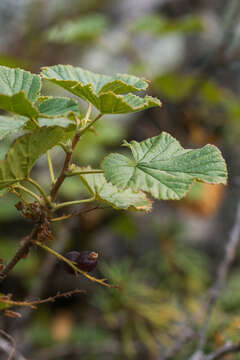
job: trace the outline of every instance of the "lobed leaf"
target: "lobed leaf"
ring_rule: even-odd
[[[128,92],[146,90],[148,83],[146,80],[133,76],[124,74],[118,74],[115,76],[100,75],[83,69],[79,67],[75,67],[68,65],[57,65],[55,66],[43,68],[41,73],[44,78],[62,87],[68,91],[88,102],[92,103],[102,114],[120,114],[138,111],[155,106],[160,106],[161,102],[157,98],[148,97],[142,98]]]
[[[29,174],[31,170],[37,159],[53,146],[57,145],[59,141],[63,138],[64,134],[64,129],[57,127],[43,127],[31,133],[26,134],[19,138],[13,143],[8,152],[4,161],[0,161],[0,189],[3,189],[17,182],[24,180]]]
[[[136,190],[142,190],[151,193],[152,196],[158,199],[171,200],[169,199],[178,200],[185,196],[194,180],[217,184],[221,183],[225,184],[227,180],[227,171],[225,162],[221,155],[220,151],[213,145],[207,145],[200,149],[184,149],[177,140],[167,133],[163,132],[158,136],[140,142],[132,141],[130,144],[125,141],[124,145],[130,147],[134,159],[130,159],[118,153],[108,155],[103,161],[102,166],[106,179],[123,190],[130,187]]]
[[[126,210],[129,209],[145,211],[150,211],[152,206],[151,202],[142,191],[135,191],[129,188],[125,190],[119,190],[119,188],[107,182],[103,174],[97,174],[91,173],[93,174],[80,174],[80,178],[87,187],[91,194],[95,196],[97,200],[103,201],[109,204],[113,207],[117,209],[122,209]],[[87,170],[90,168],[83,168],[80,170]]]

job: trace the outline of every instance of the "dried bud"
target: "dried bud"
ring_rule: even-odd
[[[65,257],[71,261],[75,263],[73,264],[79,269],[83,271],[88,272],[92,271],[97,265],[98,257],[98,253],[97,253],[93,251],[82,251],[80,252],[76,251],[72,251],[65,254]],[[64,265],[64,269],[68,272],[72,274],[74,274],[75,273],[73,269],[65,263]]]

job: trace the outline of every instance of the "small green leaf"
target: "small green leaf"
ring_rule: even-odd
[[[14,69],[3,66],[0,66],[0,109],[15,113],[23,116],[36,117],[38,113],[36,109],[32,104],[36,99],[40,90],[41,86],[40,77],[29,72],[19,69]]]
[[[120,114],[134,112],[155,106],[161,106],[161,103],[158,99],[147,96],[143,98],[137,96],[129,92],[146,90],[148,83],[147,81],[134,76],[123,74],[119,74],[115,76],[109,76],[97,74],[89,71],[84,70],[78,67],[74,67],[69,65],[55,65],[57,66],[47,67],[42,69],[42,76],[52,82],[62,87],[68,91],[88,102],[92,103],[102,114]]]
[[[93,15],[87,16],[75,19],[76,20],[66,22],[61,25],[55,26],[48,31],[47,35],[47,39],[52,42],[65,43],[69,43],[78,42],[82,40],[87,40],[87,41],[91,40],[95,38],[99,35],[106,29],[108,22],[106,16],[99,14],[95,14]]]
[[[131,189],[119,190],[117,186],[112,185],[112,184],[107,182],[103,174],[99,173],[94,174],[80,174],[80,178],[87,187],[91,194],[95,196],[97,200],[103,201],[109,204],[113,207],[117,209],[129,209],[145,211],[150,211],[152,205],[150,200],[146,196],[143,192],[139,191],[135,191]],[[90,170],[90,168],[78,168],[77,170]]]
[[[57,145],[59,141],[63,138],[64,134],[64,129],[58,127],[54,127],[50,128],[43,127],[31,133],[26,134],[19,138],[13,143],[8,152],[4,161],[0,161],[0,189],[3,189],[17,182],[24,180],[29,174],[31,170],[37,159],[53,146]]]
[[[139,142],[133,141],[129,144],[125,142],[125,145],[131,149],[134,159],[132,160],[118,153],[108,155],[104,160],[102,166],[107,180],[123,189],[130,187],[136,190],[142,190],[151,193],[154,198],[167,200],[169,199],[178,200],[185,196],[193,182],[195,180],[216,184],[221,183],[226,184],[227,178],[227,171],[225,162],[221,155],[220,151],[213,145],[207,145],[200,149],[184,149],[177,140],[167,133],[163,132],[158,136]]]
[[[50,116],[54,116],[68,114],[66,113],[72,112],[79,113],[79,110],[80,111],[78,102],[75,100],[70,98],[58,97],[45,97],[47,98],[43,98],[43,100],[37,104],[38,111],[42,114]]]
[[[1,140],[6,136],[19,130],[23,127],[26,121],[27,120],[15,119],[13,117],[5,116],[0,116],[0,140]]]

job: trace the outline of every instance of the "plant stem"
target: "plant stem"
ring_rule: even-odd
[[[95,196],[87,199],[83,199],[71,201],[65,202],[55,205],[55,210],[57,210],[64,207],[72,205],[76,205],[84,203],[92,202],[92,201],[96,200]]]
[[[63,256],[47,246],[38,241],[35,241],[34,243],[43,249],[47,251],[58,258],[59,260],[63,261],[69,265],[75,272],[76,273],[80,273],[87,278],[94,282],[96,282],[100,284],[109,288],[114,287],[115,287],[105,282],[105,279],[98,279],[81,270],[77,267],[74,265],[75,264]]]
[[[79,133],[76,133],[72,141],[72,143],[71,150],[67,152],[62,170],[58,178],[55,183],[54,183],[50,194],[51,198],[52,202],[53,201],[56,199],[57,193],[60,187],[64,181],[67,175],[68,170],[71,163],[73,152],[80,138],[80,137]]]
[[[68,177],[77,175],[90,174],[104,173],[104,171],[100,169],[91,169],[87,170],[83,170],[75,171],[71,173],[70,173],[67,175]]]
[[[50,150],[48,150],[47,153],[47,158],[49,171],[51,183],[54,184],[55,182],[55,177],[54,173],[53,166],[50,153]]]
[[[41,201],[39,197],[40,196],[38,196],[33,192],[27,188],[26,188],[23,186],[19,184],[18,184],[15,186],[14,187],[18,188],[27,193],[34,198],[39,202],[41,203]]]
[[[104,115],[100,113],[97,117],[93,120],[79,132],[80,136],[84,135],[82,134],[84,133],[97,121]]]
[[[37,188],[41,194],[44,199],[46,204],[51,208],[53,207],[53,205],[49,198],[48,197],[45,192],[40,185],[41,184],[39,184],[31,178],[29,176],[27,179],[28,183],[29,182]]]
[[[38,122],[35,118],[31,118],[31,119],[38,128],[40,128],[40,124]]]

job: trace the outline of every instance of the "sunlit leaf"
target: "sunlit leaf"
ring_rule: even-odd
[[[167,133],[163,132],[158,136],[140,142],[132,141],[130,144],[125,141],[124,145],[130,147],[134,159],[130,159],[118,153],[108,155],[104,160],[102,166],[107,180],[123,189],[130,187],[136,190],[142,190],[151,193],[154,198],[167,200],[170,199],[180,199],[185,196],[194,180],[217,184],[221,183],[225,184],[227,180],[227,171],[225,162],[221,155],[220,151],[213,145],[207,145],[200,149],[184,149],[177,140]]]

